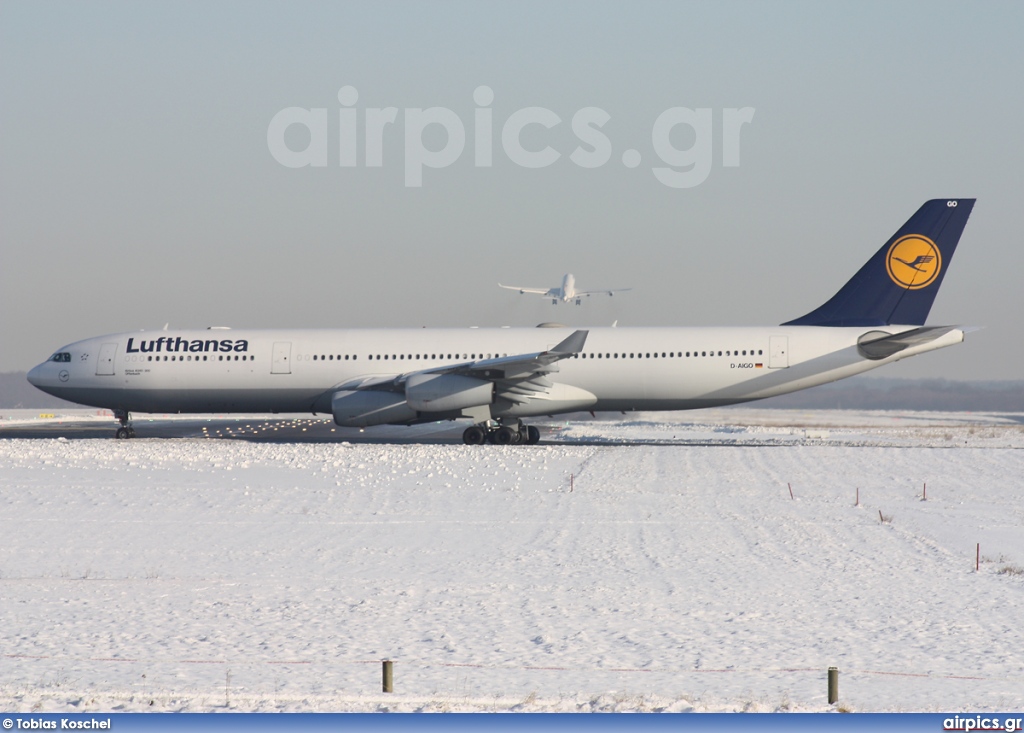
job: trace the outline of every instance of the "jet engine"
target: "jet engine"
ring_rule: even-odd
[[[449,374],[417,374],[409,377],[406,383],[405,396],[408,405],[411,409],[423,412],[445,412],[456,411],[468,408],[492,404],[494,400],[494,384],[490,381]]]
[[[339,391],[332,396],[332,410],[335,423],[345,427],[364,427],[392,423],[406,423],[415,419],[417,415],[416,411],[408,406],[403,395],[399,393],[368,390],[364,391]]]

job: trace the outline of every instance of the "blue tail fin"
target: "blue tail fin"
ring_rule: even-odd
[[[927,317],[976,199],[937,199],[926,202],[858,272],[838,293],[822,306],[804,316],[781,325],[847,326],[923,325]]]

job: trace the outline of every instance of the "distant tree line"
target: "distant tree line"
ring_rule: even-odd
[[[56,398],[39,390],[27,381],[25,372],[0,373],[0,409],[10,409],[63,408],[82,407]]]
[[[1024,411],[1024,381],[956,381],[940,379],[924,380],[856,377],[844,381],[764,400],[752,404],[763,408],[936,411],[1020,412]]]

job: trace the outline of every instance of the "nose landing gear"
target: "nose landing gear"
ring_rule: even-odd
[[[135,437],[135,432],[131,424],[131,417],[129,412],[125,410],[115,409],[114,414],[121,424],[114,435],[118,439],[127,439]]]

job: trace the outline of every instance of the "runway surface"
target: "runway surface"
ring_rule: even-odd
[[[272,416],[176,417],[147,416],[133,420],[137,439],[169,439],[210,438],[236,439],[259,442],[298,443],[346,442],[355,443],[460,443],[465,424],[449,422],[417,426],[380,426],[365,432],[358,429],[337,427],[330,417],[276,417]],[[0,439],[113,439],[119,423],[113,418],[71,416],[19,421],[9,425],[0,424]]]

